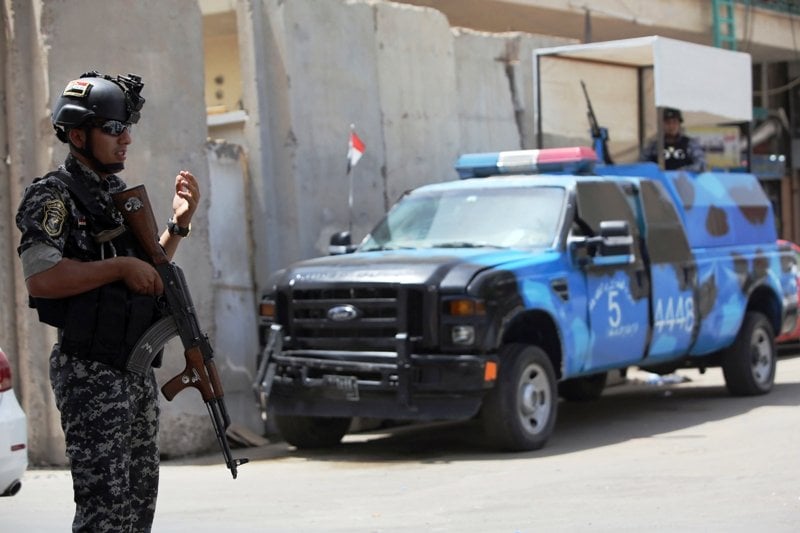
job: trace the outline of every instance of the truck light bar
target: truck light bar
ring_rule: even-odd
[[[591,172],[597,160],[595,151],[588,147],[560,148],[465,154],[459,157],[455,167],[461,179],[477,177],[484,177],[501,174],[571,173],[578,174]]]

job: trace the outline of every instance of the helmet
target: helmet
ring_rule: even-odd
[[[63,142],[68,142],[67,133],[70,129],[82,126],[91,119],[110,119],[132,124],[138,122],[145,99],[140,94],[143,84],[139,76],[131,74],[114,78],[95,71],[82,74],[80,78],[69,82],[56,102],[52,116],[52,122],[58,138]]]
[[[665,120],[675,118],[677,118],[682,124],[683,120],[682,115],[680,110],[673,108],[664,108],[663,113],[663,119]]]

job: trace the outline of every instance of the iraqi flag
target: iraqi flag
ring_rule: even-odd
[[[362,140],[357,135],[352,127],[351,130],[348,146],[347,159],[347,173],[349,174],[351,170],[358,162],[362,156],[365,150],[365,146]]]

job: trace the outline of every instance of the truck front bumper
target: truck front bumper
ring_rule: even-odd
[[[486,374],[486,363],[497,362],[495,357],[486,355],[432,354],[411,353],[412,340],[398,334],[396,352],[367,352],[282,350],[282,333],[279,326],[273,326],[267,346],[264,351],[254,387],[264,415],[268,404],[271,413],[282,415],[351,417],[356,416],[403,420],[469,419],[478,412],[484,393],[495,384]]]

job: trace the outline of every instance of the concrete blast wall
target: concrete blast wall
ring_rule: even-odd
[[[533,53],[535,49],[572,44],[574,40],[520,33],[486,33],[460,28],[454,29],[458,106],[458,118],[460,137],[459,153],[537,148],[534,128]]]
[[[326,253],[328,239],[334,231],[347,229],[352,224],[354,236],[359,240],[405,188],[452,176],[451,167],[457,152],[458,132],[452,36],[445,18],[437,11],[383,3],[345,2],[337,0],[295,0],[291,2],[250,2],[240,13],[254,46],[243,46],[243,80],[254,80],[256,84],[244,87],[245,108],[263,126],[250,129],[248,145],[255,150],[251,157],[252,175],[264,177],[254,201],[254,219],[266,222],[253,228],[257,244],[257,281],[264,287],[269,273],[295,260]],[[346,172],[346,152],[351,123],[366,146],[366,153],[349,177]],[[350,179],[353,184],[353,211],[348,208]]]
[[[27,295],[14,248],[19,238],[12,220],[24,186],[62,161],[67,149],[55,139],[49,122],[50,106],[67,81],[92,68],[112,74],[133,72],[144,77],[146,103],[123,176],[129,185],[146,184],[159,223],[169,216],[174,174],[185,167],[198,176],[204,195],[191,234],[174,259],[185,271],[201,323],[213,342],[232,420],[260,431],[249,387],[255,367],[255,300],[273,272],[295,260],[325,254],[330,234],[351,227],[358,241],[405,190],[427,183],[457,178],[452,166],[460,152],[532,147],[532,49],[563,44],[565,40],[518,34],[490,35],[451,29],[445,17],[436,10],[378,1],[330,0],[238,0],[237,9],[245,113],[244,149],[224,144],[207,144],[201,16],[195,0],[72,0],[68,2],[3,0],[2,20],[7,30],[1,48],[0,137],[8,142],[8,162],[0,168],[0,234],[4,247],[0,280],[0,342],[11,357],[17,376],[16,389],[29,416],[31,460],[36,463],[63,463],[63,439],[48,382],[47,357],[55,336],[27,307]],[[216,446],[200,395],[190,390],[163,404],[161,448],[167,456],[191,453]],[[351,123],[366,144],[366,154],[348,176],[345,155]],[[168,345],[164,368],[156,371],[160,384],[184,369],[178,341]],[[353,208],[349,207],[350,180],[353,184]]]
[[[452,165],[462,151],[530,148],[533,142],[532,52],[535,48],[570,43],[564,39],[517,34],[492,35],[452,29],[439,10],[386,2],[329,0],[255,1],[240,1],[239,15],[243,60],[244,102],[251,119],[247,132],[252,174],[264,180],[254,185],[253,205],[257,285],[265,288],[270,273],[298,259],[326,254],[330,234],[352,226],[355,241],[362,238],[404,191],[423,184],[457,178]],[[345,159],[350,124],[366,144],[366,153],[348,178]],[[353,182],[353,210],[348,209],[350,178]]]

